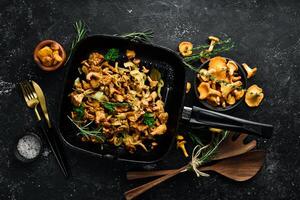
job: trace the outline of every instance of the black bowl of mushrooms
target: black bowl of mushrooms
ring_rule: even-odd
[[[247,76],[242,66],[241,66],[236,62],[232,59],[219,56],[210,59],[205,62],[200,66],[196,77],[194,83],[195,92],[201,104],[205,107],[211,110],[218,111],[228,111],[233,109],[237,107],[242,102],[245,92],[245,88],[247,88]]]

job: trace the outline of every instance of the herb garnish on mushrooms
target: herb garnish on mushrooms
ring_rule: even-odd
[[[118,103],[112,102],[103,102],[102,104],[104,108],[106,108],[110,113],[114,113],[115,112],[115,108],[118,107],[123,107],[128,106],[131,104],[124,102],[121,103],[117,102]]]
[[[103,134],[102,129],[103,129],[101,125],[97,130],[94,129],[92,130],[91,131],[89,126],[94,122],[92,121],[88,123],[83,126],[79,126],[78,124],[79,124],[78,122],[74,122],[74,121],[71,117],[67,116],[72,123],[79,129],[79,133],[78,131],[77,135],[81,135],[88,139],[91,137],[93,140],[93,138],[100,142],[105,142],[106,138]]]
[[[149,126],[149,127],[153,127],[153,126],[155,122],[155,120],[152,114],[148,112],[146,112],[143,116],[143,123]]]
[[[106,59],[104,60],[111,61],[115,61],[119,56],[119,50],[115,48],[110,48],[112,49],[109,49],[107,53],[106,53],[104,57]]]

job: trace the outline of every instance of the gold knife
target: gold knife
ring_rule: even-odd
[[[51,128],[51,124],[48,113],[47,108],[45,97],[42,90],[39,85],[35,82],[31,80],[30,82],[34,88],[34,89],[37,94],[38,99],[43,112],[48,126],[50,128],[47,130],[45,130],[41,124],[41,127],[44,133],[50,147],[53,152],[56,159],[65,177],[69,177],[68,172],[66,168],[66,164],[64,158],[63,160],[62,154],[59,149],[58,144],[53,133],[57,132],[55,128]],[[52,142],[50,138],[51,137],[53,138]]]
[[[48,127],[51,128],[51,123],[49,118],[49,114],[48,114],[46,102],[45,97],[42,90],[39,85],[35,82],[31,80],[30,82],[31,82],[33,86],[35,91],[36,91],[38,99],[40,103],[40,105],[44,114]]]

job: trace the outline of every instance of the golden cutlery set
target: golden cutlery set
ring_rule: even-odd
[[[52,151],[54,155],[56,160],[60,167],[65,177],[68,177],[68,172],[66,168],[66,163],[63,157],[62,153],[60,149],[60,142],[58,139],[57,130],[56,128],[52,126],[51,122],[47,108],[46,100],[43,92],[39,85],[36,82],[32,81],[24,81],[20,83],[20,86],[26,103],[29,108],[34,109],[35,114],[37,118],[38,124],[40,128],[42,131],[43,135]],[[39,112],[38,107],[40,106],[44,116],[46,123],[46,125],[43,121]]]

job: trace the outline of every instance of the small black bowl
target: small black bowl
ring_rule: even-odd
[[[31,133],[27,133],[17,138],[15,147],[14,152],[17,159],[22,162],[27,163],[32,162],[39,158],[43,150],[43,144],[41,139],[37,134]],[[36,156],[32,158],[27,158],[22,155],[19,151],[17,146],[18,146],[19,141],[23,138],[27,136],[29,136],[34,138],[39,143],[40,147],[38,152]]]
[[[224,112],[232,110],[238,106],[239,105],[240,105],[243,100],[243,98],[242,98],[239,100],[233,105],[229,105],[224,108],[221,106],[214,106],[208,103],[207,100],[201,100],[198,98],[200,95],[197,89],[198,85],[200,84],[200,80],[196,77],[198,76],[196,74],[194,81],[194,85],[195,93],[197,96],[197,98],[203,106],[211,110],[215,111]],[[237,62],[229,58],[224,57],[228,63],[229,60],[233,61],[237,64],[238,68],[237,74],[238,73],[240,77],[241,75],[241,80],[240,80],[243,84],[243,89],[247,88],[247,78],[246,73],[243,67]],[[202,64],[201,65],[198,69],[199,72],[202,69],[208,69],[208,65],[210,61],[211,60],[208,60]]]

